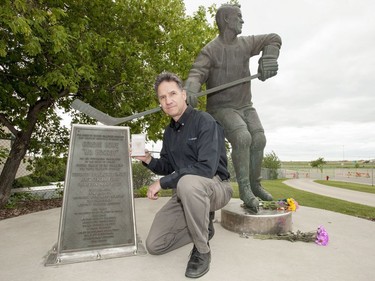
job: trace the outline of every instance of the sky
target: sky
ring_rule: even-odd
[[[265,81],[255,80],[252,84],[253,103],[259,115],[267,136],[266,154],[274,151],[281,161],[311,161],[322,157],[327,161],[347,161],[375,159],[375,35],[375,0],[277,0],[257,1],[239,0],[244,21],[242,36],[270,33],[278,33],[283,41],[278,61],[279,65],[278,75]],[[212,1],[184,0],[187,14],[193,14],[201,5],[207,7],[214,3],[218,6],[229,1]],[[253,57],[250,61],[252,74],[256,73],[258,57]]]

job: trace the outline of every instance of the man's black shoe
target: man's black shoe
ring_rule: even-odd
[[[203,254],[199,252],[195,246],[194,246],[190,256],[190,259],[187,265],[185,276],[191,278],[198,278],[202,276],[208,272],[211,259],[211,252],[210,252]]]
[[[213,226],[213,221],[215,216],[215,212],[213,211],[211,212],[209,212],[209,224],[208,229],[209,233],[208,236],[208,240],[211,240],[213,237],[215,233],[214,224]]]

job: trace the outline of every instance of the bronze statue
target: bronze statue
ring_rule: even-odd
[[[279,50],[281,46],[281,39],[279,35],[273,33],[264,35],[238,36],[242,31],[243,20],[240,5],[223,4],[218,10],[216,16],[219,33],[217,37],[202,48],[191,69],[186,82],[185,87],[189,94],[189,100],[192,104],[196,103],[195,95],[204,83],[208,89],[239,79],[250,76],[249,61],[252,56],[258,55],[262,52],[258,67],[259,79],[263,81],[277,74]],[[225,130],[225,136],[232,146],[232,158],[236,174],[241,199],[248,208],[257,211],[259,202],[256,197],[270,201],[272,197],[261,185],[261,167],[266,140],[263,127],[256,111],[252,104],[251,81],[207,95],[207,110],[215,119],[221,123]]]

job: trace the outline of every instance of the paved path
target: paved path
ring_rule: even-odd
[[[322,195],[352,202],[370,206],[375,207],[375,194],[344,189],[342,188],[333,187],[316,183],[311,179],[291,179],[283,182],[283,183],[294,188]]]
[[[241,238],[239,234],[223,229],[220,224],[221,212],[216,211],[215,236],[211,241],[212,259],[210,272],[198,280],[207,281],[241,281],[245,280],[258,281],[292,280],[315,281],[330,281],[334,280],[347,281],[363,281],[374,280],[375,240],[373,239],[375,231],[375,222],[324,210],[301,206],[293,215],[293,231],[314,231],[320,225],[324,225],[329,234],[330,240],[328,246],[324,247],[311,243],[270,240],[261,240],[250,238]],[[122,281],[126,280],[143,281],[189,280],[184,274],[192,245],[187,245],[170,253],[159,256],[145,255],[49,267],[44,266],[44,257],[57,240],[60,212],[58,208],[0,221],[0,280],[21,281]],[[141,198],[135,200],[135,205],[137,224],[137,231],[142,240],[146,237],[156,211],[164,205],[168,198],[161,198],[154,201]],[[236,203],[241,204],[241,200],[231,199]]]

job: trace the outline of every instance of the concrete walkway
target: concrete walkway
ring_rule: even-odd
[[[346,189],[329,186],[316,183],[311,179],[291,179],[283,182],[285,184],[294,188],[322,195],[352,202],[370,206],[375,207],[375,194],[350,190]]]
[[[324,247],[311,243],[270,240],[260,240],[252,238],[241,238],[239,234],[224,230],[220,224],[220,211],[216,212],[215,235],[211,243],[212,255],[211,270],[199,280],[228,280],[273,281],[277,280],[330,281],[334,280],[347,281],[362,281],[374,280],[375,241],[373,237],[375,232],[375,222],[323,210],[301,206],[293,216],[293,231],[315,231],[319,225],[323,225],[328,231],[330,238],[328,246]],[[145,255],[49,267],[44,267],[44,257],[57,241],[60,209],[52,209],[15,218],[0,221],[0,280],[19,281],[108,281],[117,281],[121,280],[143,281],[188,280],[184,274],[192,245],[188,245],[170,253],[160,256]],[[161,198],[155,201],[144,199],[136,199],[135,204],[138,234],[142,239],[146,238],[155,213],[169,198]],[[241,204],[239,199],[231,199],[236,203]]]

